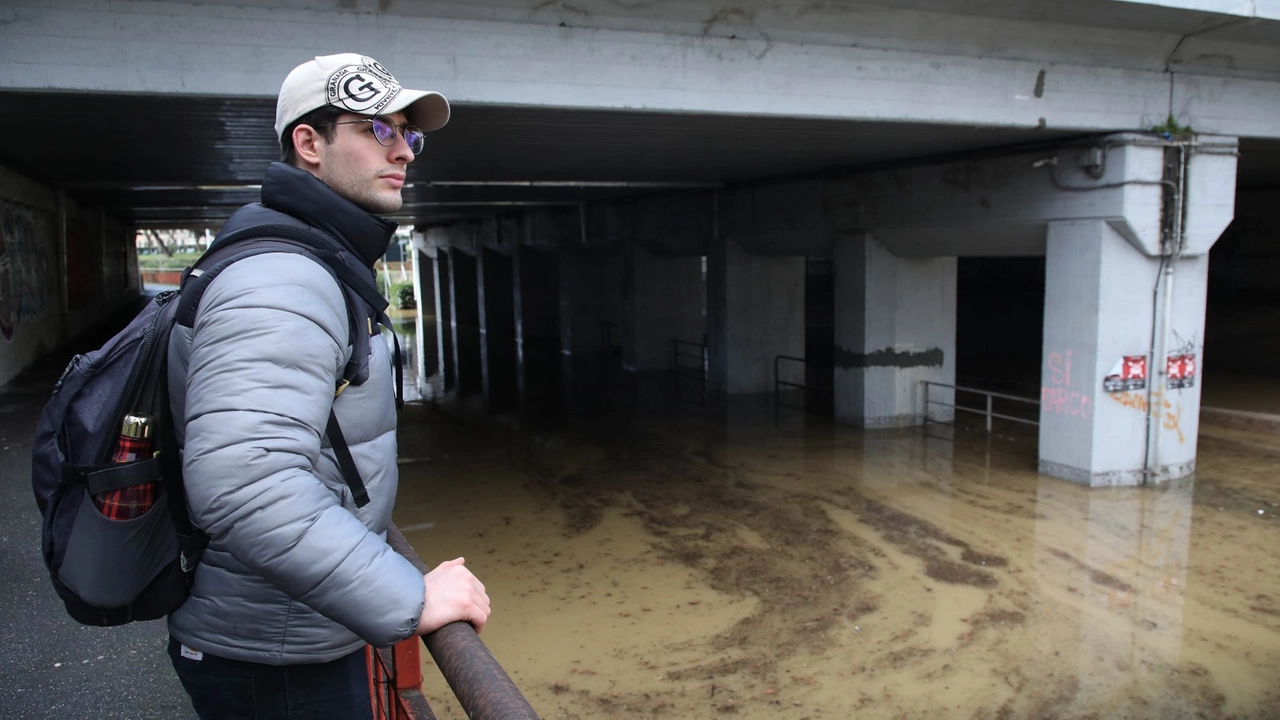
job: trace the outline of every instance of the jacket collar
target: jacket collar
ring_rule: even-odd
[[[322,181],[306,171],[284,163],[274,162],[267,169],[261,190],[262,204],[269,208],[292,216],[327,233],[341,243],[368,267],[372,267],[385,253],[391,238],[397,227],[397,223],[372,214],[336,193]]]

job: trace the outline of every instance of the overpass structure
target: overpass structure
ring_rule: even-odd
[[[599,350],[601,325],[614,325],[628,370],[665,369],[673,339],[706,345],[708,390],[719,395],[773,391],[775,356],[804,356],[824,332],[838,420],[874,428],[919,424],[926,418],[922,381],[955,384],[957,258],[1044,256],[1045,290],[1040,382],[1040,469],[1088,485],[1130,485],[1181,477],[1194,471],[1210,247],[1243,211],[1255,243],[1267,244],[1280,226],[1280,4],[1273,0],[1031,0],[996,4],[982,0],[657,2],[493,0],[450,4],[407,0],[218,0],[200,3],[109,0],[12,0],[0,9],[0,315],[0,382],[137,292],[132,236],[137,227],[214,227],[240,204],[255,201],[262,171],[279,153],[271,130],[275,94],[287,70],[311,55],[357,50],[381,60],[407,86],[440,90],[454,102],[454,118],[411,167],[399,221],[413,225],[421,298],[439,320],[437,390],[480,395],[495,413],[536,402],[562,357]],[[820,326],[806,320],[806,287],[815,258],[830,267],[831,317]]]

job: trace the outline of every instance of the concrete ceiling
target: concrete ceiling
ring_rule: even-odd
[[[552,204],[572,204],[624,195],[710,187],[1060,140],[1072,135],[1062,131],[806,119],[459,105],[448,127],[430,136],[426,151],[411,167],[400,222],[428,222]],[[57,188],[63,188],[83,206],[100,206],[123,223],[158,226],[217,227],[237,206],[257,199],[257,186],[266,165],[279,156],[272,130],[274,101],[259,99],[0,92],[0,164]],[[1245,140],[1241,144],[1240,185],[1244,187],[1280,186],[1280,142]]]

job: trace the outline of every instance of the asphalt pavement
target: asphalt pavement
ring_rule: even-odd
[[[195,717],[187,697],[172,670],[166,652],[167,635],[164,621],[140,622],[114,628],[86,627],[72,620],[53,589],[42,560],[40,520],[30,482],[30,450],[36,423],[53,385],[73,353],[97,346],[121,320],[116,318],[75,344],[46,358],[22,376],[0,388],[0,649],[0,719],[123,718],[133,720],[188,720]]]

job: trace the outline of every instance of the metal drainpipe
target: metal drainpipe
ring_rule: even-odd
[[[1161,277],[1157,278],[1157,289],[1164,294],[1156,303],[1156,321],[1153,331],[1151,369],[1147,392],[1147,460],[1144,470],[1144,484],[1158,481],[1161,468],[1163,405],[1168,392],[1167,371],[1168,339],[1171,323],[1175,268],[1185,245],[1184,228],[1188,157],[1188,143],[1178,143],[1178,162],[1170,231],[1163,240],[1162,254],[1165,258]],[[1156,395],[1155,378],[1159,379],[1160,393]]]

